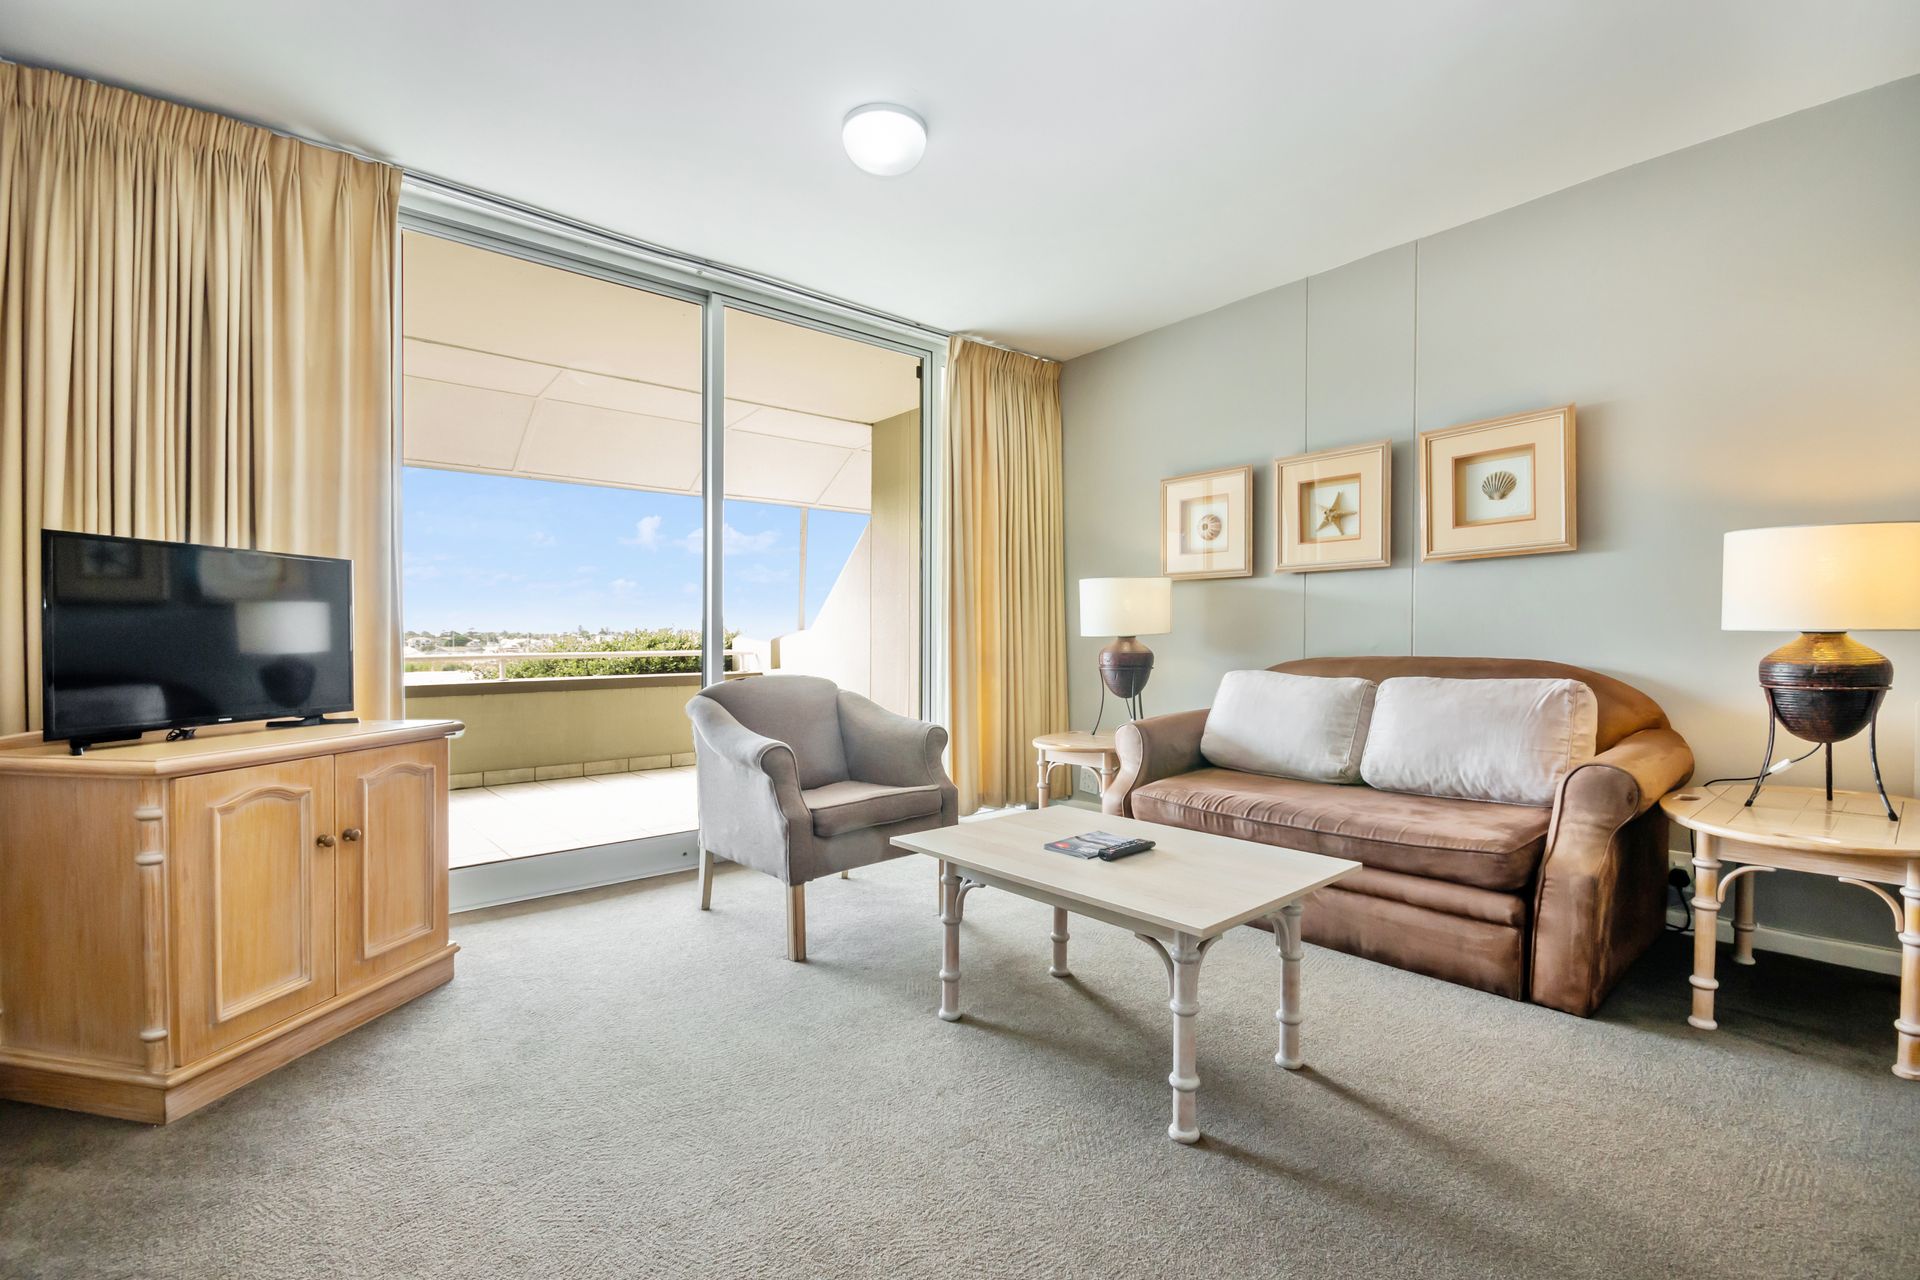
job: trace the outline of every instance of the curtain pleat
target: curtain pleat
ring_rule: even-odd
[[[44,70],[0,63],[0,735],[39,727],[40,529],[57,528],[352,558],[355,566],[355,698],[360,715],[385,719],[401,712],[393,512],[392,330],[399,170],[274,135],[232,120]]]
[[[1022,803],[1029,800],[1033,737],[1065,728],[1067,722],[1064,539],[1059,365],[957,338],[950,350],[942,518],[942,550],[948,590],[947,655],[952,770],[963,814],[981,807]]]

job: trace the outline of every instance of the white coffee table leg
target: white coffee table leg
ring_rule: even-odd
[[[941,1001],[937,1016],[946,1021],[958,1021],[961,1016],[959,1002],[959,950],[962,903],[959,874],[953,863],[942,863],[941,886],[942,921],[944,928],[943,959],[939,975],[941,982]]]
[[[1274,920],[1276,945],[1281,957],[1281,995],[1276,1017],[1279,1027],[1279,1045],[1274,1060],[1277,1065],[1290,1070],[1299,1069],[1303,1064],[1300,1045],[1300,1028],[1303,1021],[1301,1002],[1301,963],[1303,956],[1301,937],[1302,904],[1295,902],[1283,907],[1280,916]]]
[[[1059,978],[1071,976],[1068,961],[1068,944],[1070,937],[1068,929],[1068,913],[1065,908],[1054,907],[1051,936],[1052,948],[1052,960],[1049,970],[1050,975]]]
[[[1168,1079],[1172,1092],[1172,1121],[1168,1130],[1169,1137],[1178,1142],[1189,1144],[1197,1142],[1200,1136],[1196,1119],[1198,1079],[1195,1019],[1199,1010],[1198,987],[1200,965],[1204,949],[1191,934],[1177,934],[1168,955],[1171,971],[1169,1008],[1173,1016],[1172,1041],[1172,1070]]]

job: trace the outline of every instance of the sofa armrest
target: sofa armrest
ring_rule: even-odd
[[[859,695],[843,690],[837,694],[841,734],[850,774],[856,780],[891,786],[949,785],[941,759],[948,742],[947,730],[936,724],[896,714]]]
[[[1695,761],[1684,739],[1668,727],[1638,731],[1571,771],[1561,780],[1535,894],[1532,989],[1535,1002],[1584,1015],[1595,1009],[1619,976],[1658,934],[1664,912],[1665,821],[1654,809],[1660,798],[1691,777]]]
[[[792,884],[796,857],[805,866],[813,840],[811,818],[800,791],[795,755],[788,744],[750,731],[714,699],[695,695],[686,706],[693,727],[697,757],[696,783],[702,848]]]
[[[1120,727],[1116,736],[1116,750],[1119,757],[1119,773],[1103,795],[1103,812],[1132,817],[1131,793],[1149,783],[1205,767],[1199,747],[1208,714],[1207,708],[1133,721]]]

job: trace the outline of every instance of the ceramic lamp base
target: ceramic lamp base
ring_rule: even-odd
[[[1768,700],[1769,722],[1765,763],[1746,802],[1751,807],[1772,770],[1775,733],[1780,726],[1797,738],[1825,746],[1827,801],[1833,798],[1832,744],[1852,738],[1865,729],[1869,735],[1869,754],[1875,783],[1890,820],[1898,820],[1882,782],[1877,753],[1877,712],[1892,684],[1892,661],[1842,632],[1809,632],[1767,655],[1759,664],[1759,681]]]
[[[1155,658],[1150,648],[1131,636],[1121,636],[1102,649],[1099,656],[1099,665],[1103,687],[1101,714],[1095,725],[1095,733],[1103,716],[1105,696],[1108,692],[1122,700],[1128,719],[1143,718],[1141,694],[1150,677]]]

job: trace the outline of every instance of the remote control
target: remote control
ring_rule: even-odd
[[[1113,846],[1102,852],[1099,856],[1101,860],[1112,861],[1150,850],[1154,847],[1154,841],[1141,838],[1137,838]]]

